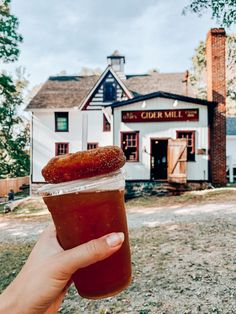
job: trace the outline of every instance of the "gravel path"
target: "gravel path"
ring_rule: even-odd
[[[223,203],[198,203],[197,205],[179,206],[174,206],[167,208],[153,208],[137,209],[133,208],[128,210],[128,222],[130,228],[135,228],[143,226],[154,227],[162,224],[182,222],[195,222],[206,221],[215,219],[220,218],[226,218],[231,219],[236,221],[236,201],[232,201],[228,202],[226,201]]]
[[[44,219],[35,220],[37,219],[16,218],[0,217],[0,242],[4,242],[13,241],[17,242],[28,241],[36,240],[38,237],[47,226],[49,223],[50,218],[48,214]]]
[[[130,229],[130,239],[132,255],[133,281],[128,289],[114,297],[94,302],[79,297],[75,289],[71,287],[59,313],[64,314],[207,314],[236,314],[236,230],[236,201],[226,201],[222,203],[199,203],[195,205],[175,206],[152,208],[131,208],[127,210],[128,221]],[[50,216],[46,214],[42,216],[28,218],[5,215],[0,215],[0,242],[7,247],[16,242],[20,249],[28,245],[28,241],[35,240],[50,221]]]
[[[129,229],[138,228],[143,226],[152,227],[169,223],[188,222],[193,222],[208,221],[219,218],[223,218],[236,221],[236,201],[232,201],[228,202],[226,201],[223,203],[206,203],[194,205],[182,206],[174,206],[167,208],[162,207],[160,208],[132,208],[127,211]],[[0,218],[0,242],[11,241],[11,240],[20,241],[35,240],[38,236],[47,226],[50,220],[50,215],[39,216],[36,220],[35,217],[29,218],[13,218],[7,215],[2,215]]]

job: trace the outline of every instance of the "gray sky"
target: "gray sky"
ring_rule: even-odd
[[[98,0],[12,0],[12,11],[19,19],[20,25],[19,30],[24,38],[24,42],[21,46],[21,54],[18,62],[8,66],[3,66],[8,70],[12,70],[19,65],[26,67],[31,87],[45,81],[50,75],[54,75],[64,70],[69,74],[77,74],[83,66],[92,68],[99,67],[104,70],[106,66],[106,56],[111,54],[117,48],[126,58],[125,74],[144,73],[153,68],[157,68],[162,72],[174,72],[183,71],[191,66],[191,58],[200,40],[205,40],[207,31],[212,27],[216,26],[207,14],[200,18],[190,13],[186,17],[181,14],[183,7],[190,1],[184,0]],[[229,31],[236,32],[236,26]]]

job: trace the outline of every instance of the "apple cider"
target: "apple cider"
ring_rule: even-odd
[[[131,262],[127,223],[124,202],[124,189],[118,189],[110,190],[98,189],[97,190],[79,191],[70,193],[42,196],[52,216],[56,229],[58,239],[61,245],[65,249],[69,249],[91,240],[113,232],[124,232],[125,239],[120,249],[111,256],[104,260],[84,268],[80,269],[73,274],[72,278],[79,294],[83,297],[93,299],[108,297],[113,295],[121,291],[128,286],[131,280]]]

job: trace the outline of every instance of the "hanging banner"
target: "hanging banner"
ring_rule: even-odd
[[[121,112],[122,118],[122,122],[128,123],[129,122],[152,122],[181,121],[199,121],[199,109],[181,109],[175,110],[177,109],[173,110],[156,110],[134,111],[123,111]]]

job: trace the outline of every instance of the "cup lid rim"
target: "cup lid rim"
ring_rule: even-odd
[[[116,189],[119,184],[122,188],[124,186],[124,172],[120,168],[119,170],[103,175],[70,181],[59,183],[52,184],[48,183],[45,184],[37,190],[38,193],[45,196],[67,194],[67,193],[78,192],[97,189],[102,190],[113,189],[114,186]],[[123,186],[122,185],[123,182]]]

